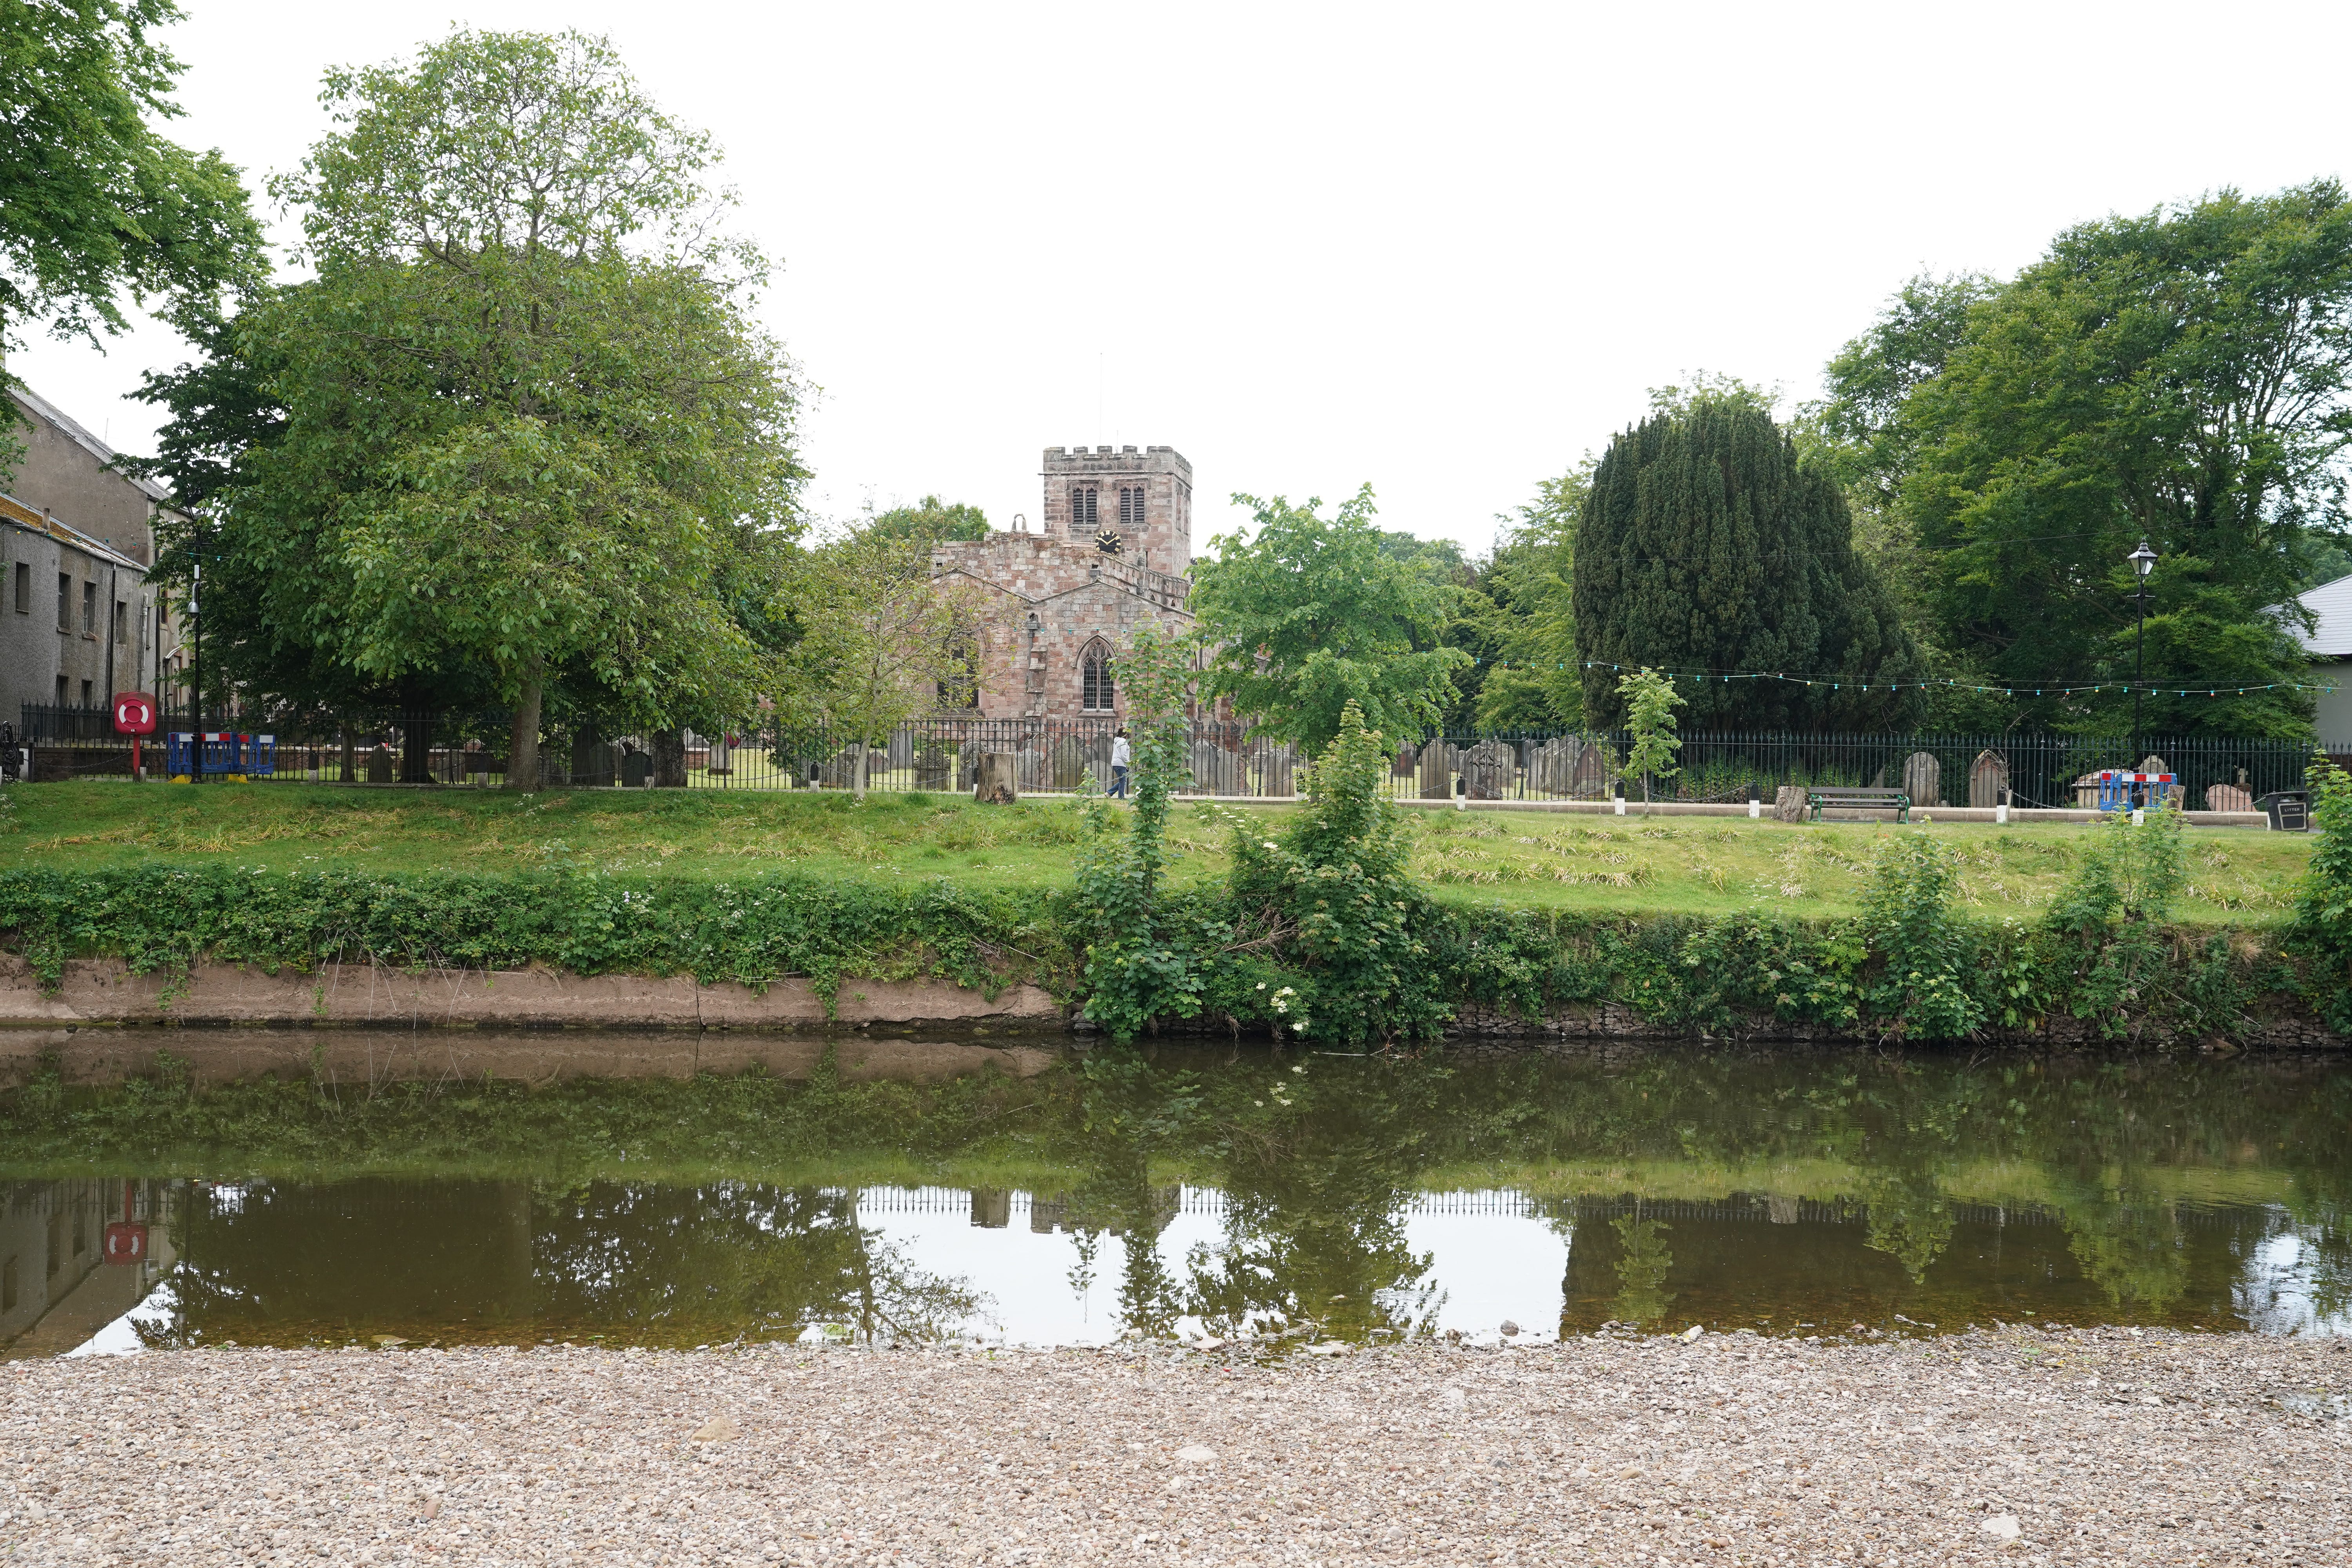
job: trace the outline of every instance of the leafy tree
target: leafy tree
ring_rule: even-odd
[[[920,540],[925,543],[950,541],[983,541],[992,532],[983,510],[967,503],[947,503],[936,495],[927,495],[914,505],[897,507],[875,515],[866,525],[867,531]]]
[[[408,66],[330,73],[325,97],[338,126],[275,193],[304,212],[305,247],[317,279],[257,297],[227,332],[236,361],[173,382],[200,412],[205,394],[253,374],[284,418],[266,444],[210,459],[211,434],[179,426],[165,448],[217,464],[219,531],[200,543],[226,568],[205,575],[248,635],[226,662],[258,686],[329,685],[335,671],[381,682],[475,680],[514,707],[509,787],[534,787],[544,698],[552,684],[646,731],[720,722],[752,707],[770,651],[736,619],[740,605],[772,600],[779,542],[793,525],[801,469],[792,445],[798,392],[788,362],[750,321],[750,297],[765,274],[756,249],[721,236],[702,175],[717,157],[709,143],[647,102],[607,46],[593,37],[457,31]]]
[[[2280,609],[2346,530],[2344,455],[2352,437],[2352,207],[2337,182],[2327,179],[2260,197],[2226,190],[2177,208],[2080,225],[2059,237],[2045,258],[1998,288],[1976,279],[1911,287],[1873,331],[1833,362],[1822,422],[1868,482],[1893,500],[1930,570],[1927,602],[1946,648],[1988,678],[2028,689],[2131,679],[2136,611],[2124,557],[2145,537],[2160,554],[2147,630],[2147,729],[2159,732],[2308,733],[2309,699],[2283,689],[2207,698],[2205,689],[2293,681],[2305,664]],[[2017,711],[2037,723],[2106,729],[2130,711],[2130,695],[2112,689],[2102,696],[2021,696]]]
[[[974,628],[975,608],[970,596],[944,587],[931,574],[928,540],[867,527],[797,555],[779,589],[800,626],[800,637],[785,657],[779,714],[788,728],[821,731],[833,744],[846,743],[852,754],[853,787],[861,802],[866,792],[866,748],[908,720],[943,706],[960,706],[972,676],[966,654]]]
[[[1921,658],[1883,584],[1852,550],[1850,516],[1835,481],[1800,461],[1793,442],[1746,395],[1697,396],[1682,414],[1659,414],[1617,437],[1596,468],[1577,530],[1572,606],[1585,716],[1595,726],[1616,727],[1626,711],[1618,682],[1622,668],[1648,666],[1685,675],[1781,672],[1812,681],[1702,681],[1688,700],[1694,722],[1751,729],[1874,728],[1902,723],[1917,703],[1891,686],[1920,678]]]
[[[1451,1015],[1433,975],[1424,932],[1431,921],[1426,896],[1407,873],[1412,835],[1401,809],[1380,793],[1390,753],[1381,733],[1366,726],[1361,711],[1351,702],[1343,709],[1339,730],[1307,775],[1308,805],[1276,840],[1260,838],[1261,826],[1245,818],[1234,825],[1230,887],[1237,908],[1272,916],[1274,930],[1296,931],[1284,955],[1297,965],[1291,985],[1276,987],[1270,975],[1254,1005],[1258,1019],[1294,1035],[1349,1043],[1433,1034]]]
[[[1425,571],[1390,553],[1374,524],[1372,494],[1368,485],[1328,519],[1318,515],[1319,499],[1297,507],[1281,499],[1233,498],[1255,514],[1250,537],[1223,536],[1212,542],[1213,554],[1196,563],[1192,606],[1212,647],[1203,694],[1231,697],[1236,710],[1262,717],[1269,732],[1319,751],[1339,731],[1343,711],[1353,703],[1369,727],[1394,734],[1423,733],[1440,723],[1454,691],[1453,674],[1471,663],[1471,655],[1441,643],[1448,591]]]
[[[263,268],[260,237],[237,172],[215,151],[196,154],[157,134],[152,123],[181,112],[171,97],[182,66],[153,35],[182,18],[173,0],[0,0],[0,70],[8,110],[0,120],[0,353],[20,342],[19,323],[46,317],[56,333],[89,339],[125,329],[119,296],[164,296],[178,310],[200,313],[224,289],[253,278]]]
[[[1581,682],[1575,645],[1572,597],[1575,531],[1596,460],[1589,454],[1566,474],[1539,483],[1536,498],[1517,510],[1516,522],[1498,542],[1480,584],[1486,602],[1477,619],[1490,663],[1478,689],[1475,727],[1486,731],[1533,730],[1576,722],[1582,717]]]
[[[1184,712],[1191,665],[1183,648],[1145,626],[1119,662],[1131,737],[1133,818],[1128,834],[1090,852],[1078,868],[1077,890],[1094,932],[1087,950],[1087,1016],[1123,1040],[1160,1017],[1182,1018],[1198,1015],[1202,984],[1197,963],[1163,931],[1159,886],[1167,863],[1166,830],[1172,792],[1188,772],[1185,745],[1189,731]]]
[[[1630,744],[1618,774],[1624,782],[1641,781],[1645,802],[1650,798],[1653,780],[1670,777],[1680,771],[1673,763],[1682,742],[1675,732],[1675,710],[1686,705],[1671,678],[1646,668],[1624,674],[1617,687],[1623,703]]]

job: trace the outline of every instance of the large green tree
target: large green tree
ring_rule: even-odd
[[[2286,606],[2317,559],[2332,557],[2346,528],[2344,455],[2352,432],[2346,376],[2352,364],[2352,205],[2329,179],[2263,197],[2225,191],[2172,209],[2084,224],[2060,236],[2046,257],[1998,288],[1975,279],[1912,286],[1832,367],[1822,427],[1850,469],[1886,498],[1916,550],[1937,641],[1979,679],[2021,688],[2016,710],[2029,722],[2104,730],[2127,721],[2137,629],[2126,555],[2145,538],[2159,554],[2146,630],[2147,731],[2307,734],[2309,698],[2285,688],[2208,698],[2208,689],[2272,686],[2307,678]],[[2059,688],[2105,681],[2105,693],[2063,695]]]
[[[1261,718],[1269,732],[1318,752],[1338,733],[1345,709],[1355,703],[1368,726],[1392,737],[1423,734],[1440,725],[1454,694],[1453,677],[1473,656],[1442,642],[1451,591],[1422,561],[1399,558],[1376,526],[1369,484],[1326,519],[1316,498],[1297,507],[1280,498],[1233,497],[1255,514],[1248,536],[1222,536],[1210,542],[1213,553],[1195,562],[1192,605],[1210,648],[1204,694],[1231,698],[1235,710]]]
[[[215,516],[183,543],[209,559],[207,608],[244,632],[226,662],[262,692],[352,680],[476,685],[513,709],[509,783],[530,787],[547,692],[560,685],[585,706],[646,731],[719,724],[750,710],[776,668],[745,609],[764,615],[796,511],[795,383],[788,362],[749,315],[765,268],[756,249],[723,237],[704,176],[717,156],[708,141],[646,101],[605,43],[587,37],[457,32],[408,65],[331,73],[324,96],[338,127],[275,192],[301,211],[313,281],[257,294],[228,331],[233,365],[185,380],[191,417],[253,390],[258,409],[229,410],[231,426],[261,426],[247,447],[201,428],[171,432],[187,463],[214,462]]]
[[[1916,690],[1892,688],[1921,678],[1922,659],[1882,582],[1852,549],[1850,512],[1835,480],[1800,459],[1794,443],[1750,397],[1701,395],[1678,413],[1661,412],[1617,437],[1595,469],[1576,532],[1572,600],[1584,718],[1597,726],[1619,726],[1626,714],[1618,682],[1625,670],[1649,666],[1675,676],[1709,676],[1691,685],[1687,721],[1695,727],[1808,730],[1877,727],[1905,723],[1917,706]],[[1724,681],[1721,677],[1756,673],[1797,679]]]
[[[22,323],[44,319],[58,334],[90,339],[124,330],[121,299],[163,296],[175,310],[201,310],[223,289],[253,276],[261,267],[261,245],[237,172],[215,151],[194,153],[157,134],[152,123],[180,113],[171,96],[182,67],[153,35],[181,16],[172,0],[0,0],[0,353],[19,342]]]

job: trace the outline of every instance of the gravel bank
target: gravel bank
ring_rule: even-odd
[[[1490,1350],[1419,1347],[1266,1363],[1166,1350],[994,1354],[944,1351],[211,1351],[0,1366],[0,1427],[12,1484],[0,1495],[0,1554],[41,1564],[331,1563],[2352,1563],[2347,1498],[2351,1358],[2328,1342],[2030,1329],[1895,1343],[1811,1345],[1736,1336]]]

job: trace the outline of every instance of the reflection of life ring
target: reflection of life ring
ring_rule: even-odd
[[[142,1262],[146,1255],[148,1234],[145,1225],[131,1221],[110,1222],[105,1228],[103,1238],[103,1258],[106,1264],[129,1265]]]

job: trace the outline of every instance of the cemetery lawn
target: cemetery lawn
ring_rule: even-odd
[[[1090,832],[1082,805],[1070,797],[1031,798],[1011,807],[980,806],[959,795],[871,795],[862,806],[842,793],[576,790],[513,797],[490,789],[372,789],[288,784],[176,785],[89,780],[14,787],[0,808],[0,868],[92,868],[152,861],[222,863],[275,869],[515,872],[548,868],[724,879],[784,870],[897,885],[930,879],[1007,890],[1066,888]],[[1876,841],[1906,828],[1867,824],[1799,826],[1712,817],[1642,817],[1566,813],[1413,811],[1420,844],[1413,866],[1435,895],[1459,902],[1592,911],[1711,914],[1762,908],[1800,918],[1831,918],[1855,910]],[[2189,890],[2176,913],[2189,922],[2266,926],[2286,917],[2311,845],[2303,835],[2189,828]],[[1922,827],[1960,852],[1962,904],[1979,916],[2031,915],[2047,902],[2071,868],[2087,826],[1937,824]],[[1175,886],[1221,879],[1228,868],[1223,819],[1241,815],[1271,830],[1295,808],[1177,806],[1171,822]]]

